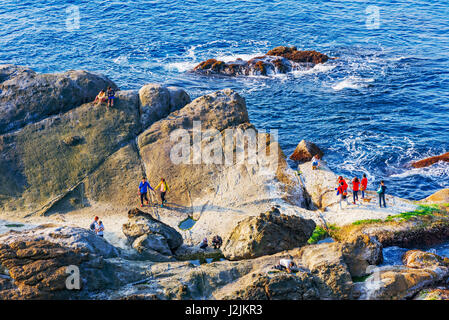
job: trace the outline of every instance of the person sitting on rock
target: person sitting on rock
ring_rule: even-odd
[[[314,170],[318,169],[318,168],[320,164],[318,155],[314,155],[312,159],[312,170]]]
[[[212,240],[212,245],[214,249],[219,249],[222,245],[222,239],[219,235],[215,235]]]
[[[94,101],[94,104],[99,105],[106,102],[107,98],[106,96],[106,92],[103,90],[102,89],[96,97]]]
[[[139,185],[139,192],[141,204],[141,207],[143,207],[143,200],[145,200],[147,205],[149,204],[149,201],[147,196],[148,190],[149,189],[154,191],[154,190],[146,180],[146,178],[142,176],[142,180]]]
[[[108,107],[112,107],[114,104],[115,95],[115,91],[109,86],[107,90],[107,97],[108,103]]]
[[[204,250],[205,249],[208,247],[208,242],[207,238],[204,238],[200,245],[200,248]]]
[[[104,235],[104,226],[102,222],[103,221],[99,221],[97,227],[95,231],[96,231],[96,233],[99,237],[103,237]]]
[[[99,217],[97,216],[95,216],[94,221],[91,223],[90,228],[91,231],[94,232],[96,231],[98,224]]]
[[[155,189],[160,191],[161,199],[161,206],[162,208],[165,202],[166,204],[166,200],[165,198],[166,192],[170,191],[169,190],[169,188],[164,178],[161,178],[161,180],[159,184],[155,187]]]

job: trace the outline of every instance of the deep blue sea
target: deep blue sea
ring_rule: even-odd
[[[258,1],[253,0],[149,1],[40,1],[0,0],[0,63],[11,63],[28,66],[39,72],[58,72],[73,69],[83,69],[106,74],[123,89],[136,89],[146,83],[155,82],[184,87],[193,98],[227,87],[235,89],[245,97],[251,120],[259,129],[277,129],[282,148],[288,156],[302,138],[314,141],[324,150],[326,160],[336,172],[349,175],[367,173],[372,188],[381,179],[386,180],[390,193],[412,199],[420,199],[443,187],[449,187],[449,164],[438,164],[426,169],[411,169],[406,166],[411,161],[449,151],[449,2],[445,1],[408,0],[404,1],[320,1],[306,0]],[[221,78],[196,75],[186,72],[201,61],[210,58],[231,60],[259,55],[278,45],[294,45],[301,49],[313,49],[338,58],[310,70],[265,77]],[[379,12],[378,19],[373,18],[373,12]],[[76,16],[79,11],[79,26]]]

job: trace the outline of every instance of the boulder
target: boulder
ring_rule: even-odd
[[[404,266],[389,266],[373,269],[373,274],[363,282],[356,284],[355,290],[361,299],[389,300],[392,299],[406,299],[412,297],[417,293],[425,288],[438,286],[446,281],[449,276],[449,266],[447,258],[443,258],[431,253],[415,250],[406,252],[403,258]]]
[[[37,228],[19,232],[10,232],[0,236],[0,267],[5,275],[0,282],[0,299],[85,299],[95,292],[107,290],[115,290],[129,282],[141,279],[142,275],[129,268],[125,270],[120,266],[115,265],[112,261],[118,258],[120,254],[118,250],[102,238],[89,231],[79,228],[42,226]],[[79,268],[80,290],[71,290],[67,287],[66,282],[71,273],[69,270],[71,266]]]
[[[414,162],[411,163],[411,166],[415,168],[421,168],[430,166],[436,163],[441,161],[445,162],[449,162],[449,152],[446,153],[441,155],[431,157]]]
[[[370,274],[370,266],[381,264],[383,261],[383,246],[376,238],[361,234],[346,241],[342,246],[344,259],[349,269],[351,276],[356,277],[362,277]]]
[[[248,259],[273,254],[278,252],[295,248],[305,245],[312,234],[316,226],[314,221],[295,216],[290,216],[281,214],[278,209],[275,208],[270,211],[261,214],[257,217],[250,217],[240,221],[224,242],[222,250],[225,257],[230,260]]]
[[[170,256],[183,244],[183,237],[175,229],[155,219],[148,213],[143,212],[136,208],[129,211],[128,214],[128,222],[122,226],[122,230],[133,247],[139,252],[143,253],[147,256],[152,257],[158,261],[167,261],[167,257],[163,256]]]
[[[13,131],[22,127],[27,124],[39,121],[49,116],[61,113],[77,107],[86,102],[93,101],[101,89],[106,89],[109,85],[117,90],[117,86],[105,76],[85,71],[76,71],[72,70],[64,73],[52,74],[39,74],[28,68],[20,66],[8,65],[0,65],[0,134]]]
[[[301,51],[294,47],[279,46],[267,52],[267,55],[272,56],[280,56],[294,62],[301,63],[310,63],[314,65],[324,63],[330,59],[327,55],[318,52],[313,50],[311,51]]]
[[[444,204],[445,203],[449,203],[449,188],[445,188],[447,189],[442,189],[438,191],[426,198],[420,201],[423,201],[421,202],[434,203],[440,203]]]
[[[190,97],[182,88],[176,87],[168,87],[158,84],[147,84],[140,88],[139,92],[141,119],[142,127],[147,128],[153,123],[167,116],[169,113],[180,109],[190,102]]]
[[[436,289],[426,289],[419,293],[415,299],[418,300],[449,300],[449,290],[447,289],[442,289],[438,288]]]
[[[316,154],[320,159],[322,158],[324,154],[317,145],[309,141],[303,140],[301,140],[290,157],[292,160],[300,162],[305,162],[310,161]]]

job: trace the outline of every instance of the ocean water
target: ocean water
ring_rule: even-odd
[[[331,168],[340,174],[355,175],[367,174],[372,188],[382,179],[386,181],[390,193],[410,199],[420,199],[443,187],[449,187],[449,164],[440,164],[424,169],[411,169],[406,165],[411,161],[449,151],[449,5],[446,0],[428,1],[422,0],[392,1],[318,1],[308,0],[258,1],[254,0],[148,1],[82,1],[2,0],[0,7],[0,63],[11,63],[28,66],[39,72],[58,72],[73,69],[83,69],[106,74],[123,89],[136,89],[146,83],[155,82],[184,87],[193,98],[227,87],[235,89],[245,97],[251,121],[260,129],[279,131],[279,142],[288,156],[301,139],[308,139],[320,145]],[[309,70],[280,75],[234,78],[201,76],[186,72],[208,57],[229,60],[259,55],[278,45],[294,45],[301,49],[313,49],[338,58]]]

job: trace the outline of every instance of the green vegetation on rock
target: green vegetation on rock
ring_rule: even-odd
[[[314,244],[321,240],[325,239],[332,236],[329,233],[330,231],[337,230],[337,227],[334,225],[329,225],[327,229],[321,226],[317,226],[310,237],[307,242],[310,244]]]

